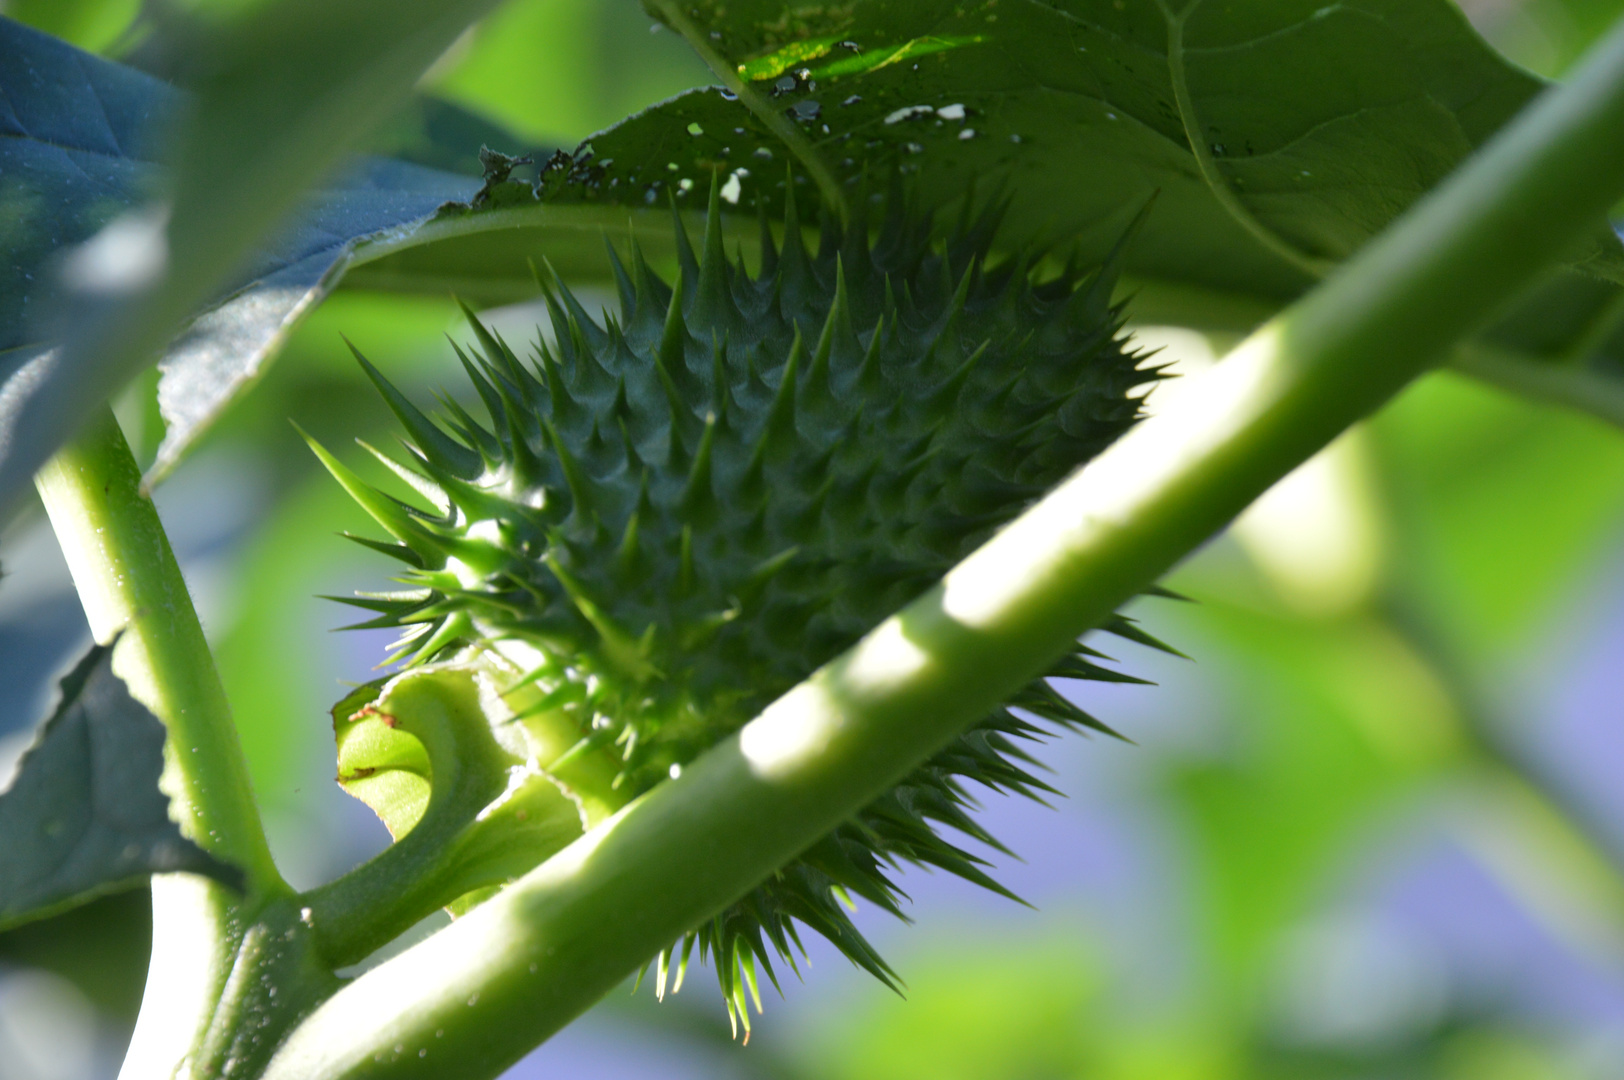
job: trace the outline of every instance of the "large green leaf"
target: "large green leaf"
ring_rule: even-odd
[[[800,125],[813,152],[849,186],[853,171],[898,161],[912,171],[926,206],[951,210],[973,182],[1010,194],[1010,239],[1079,247],[1084,257],[1098,256],[1109,243],[1114,216],[1156,189],[1158,208],[1136,244],[1129,265],[1147,287],[1136,315],[1242,329],[1368,240],[1489,138],[1545,85],[1492,52],[1448,0],[1030,0],[794,7],[766,0],[644,1],[741,76],[745,103],[797,116],[817,102],[819,118]],[[1624,262],[1624,249],[1611,229],[1599,227],[1588,249],[1483,338],[1468,369],[1482,378],[1624,420]],[[694,112],[664,125],[680,173],[720,161],[735,164],[757,147],[737,145],[715,99],[694,95],[663,107]],[[654,114],[598,141],[599,156],[627,157],[615,143],[645,134]],[[687,160],[668,134],[688,122],[713,137],[690,139]]]
[[[1157,206],[1130,253],[1137,319],[1244,331],[1292,298],[1394,218],[1485,141],[1544,85],[1493,54],[1447,0],[1229,0],[1186,0],[1183,17],[1157,0],[1039,0],[794,6],[760,0],[676,4],[651,0],[650,8],[683,31],[733,85],[681,94],[597,135],[545,177],[539,202],[515,187],[507,201],[443,218],[402,243],[375,245],[359,253],[351,284],[389,288],[452,283],[467,294],[500,303],[531,293],[528,255],[583,250],[565,234],[573,202],[602,207],[602,223],[624,221],[606,208],[696,204],[715,174],[741,210],[780,202],[787,168],[809,192],[820,174],[850,202],[866,172],[877,187],[894,166],[904,170],[922,206],[951,216],[970,191],[1009,197],[1006,240],[1100,258],[1130,213],[1157,192]],[[1617,334],[1624,256],[1616,237],[1599,222],[1593,241],[1548,286],[1488,335],[1472,369],[1484,377],[1624,418],[1624,388],[1593,376],[1624,370],[1624,335]],[[1529,358],[1567,365],[1535,367]]]
[[[316,200],[289,241],[234,280],[251,287],[193,326],[168,357],[162,395],[170,426],[160,470],[259,374],[294,322],[346,274],[352,287],[462,294],[489,303],[533,295],[532,259],[545,255],[566,277],[606,276],[601,237],[635,231],[655,258],[672,253],[664,205],[694,203],[715,174],[738,209],[778,203],[789,167],[808,188],[820,176],[851,201],[865,171],[878,187],[893,167],[903,169],[923,207],[951,215],[972,188],[1010,198],[1006,238],[1086,259],[1098,257],[1134,209],[1157,192],[1157,207],[1131,254],[1137,319],[1244,330],[1311,285],[1316,274],[1358,246],[1490,136],[1542,84],[1493,55],[1446,0],[1365,0],[1321,6],[1302,0],[1193,1],[1181,18],[1157,0],[881,4],[795,8],[753,0],[738,4],[706,3],[666,12],[738,89],[690,91],[630,118],[546,167],[539,186],[511,182],[480,203],[417,225],[442,200],[471,196],[471,182],[376,161]],[[1619,276],[1624,259],[1613,235],[1599,229],[1589,250],[1483,340],[1470,362],[1481,377],[1624,419],[1624,344],[1619,287],[1597,274]],[[38,307],[38,277],[51,248],[82,238],[155,181],[151,163],[41,148],[22,137],[7,151],[49,162],[4,170],[22,223],[0,320],[0,376],[43,352],[39,338],[16,335],[23,309]],[[42,95],[34,51],[81,78],[70,120],[82,126],[105,110],[118,147],[136,146],[133,119],[173,108],[173,93],[147,79],[8,26],[15,64],[8,97],[47,111],[62,91]],[[114,363],[121,350],[46,360],[0,393],[0,441],[23,467],[53,446],[78,409],[131,370]],[[312,92],[238,40],[252,21],[234,29],[244,82],[218,75],[204,94],[220,155],[235,168],[257,108],[314,108]],[[195,165],[191,197],[250,209],[227,233],[263,218],[255,198]],[[425,159],[441,165],[470,159],[470,128]],[[293,126],[288,136],[320,141],[334,132]],[[301,73],[328,53],[285,60]]]
[[[423,72],[495,0],[259,0],[172,31],[190,59],[196,95],[167,135],[175,167],[164,179],[168,214],[152,208],[107,227],[57,275],[56,317],[45,319],[12,353],[0,422],[0,508],[12,504],[35,470],[109,393],[151,361],[188,318],[251,263],[253,248],[294,211],[311,186],[334,172],[360,138],[396,111]],[[54,125],[97,142],[69,144],[74,150],[123,156],[123,132],[143,129],[137,99],[107,92],[80,73],[88,59],[15,24],[5,25],[3,99],[12,103],[11,115],[0,119],[14,155],[29,162]],[[131,201],[128,187],[110,191],[108,207],[83,219],[86,225]],[[18,199],[37,195],[75,202],[48,185],[25,185]],[[425,178],[416,177],[401,185],[422,204],[446,195],[424,197]],[[46,228],[39,243],[53,249],[75,238]],[[35,258],[16,263],[27,276],[40,266]],[[121,71],[118,90],[131,88],[132,76]],[[38,343],[59,337],[60,348],[48,351]],[[352,237],[327,237],[341,251]],[[366,197],[357,204],[376,210],[380,201]],[[56,115],[67,110],[78,124]]]
[[[204,874],[239,888],[243,880],[239,870],[216,860],[185,838],[168,814],[169,800],[159,789],[165,734],[162,724],[136,700],[111,669],[112,646],[95,646],[62,682],[62,700],[19,765],[15,779],[0,801],[0,929],[49,915],[99,896],[140,884],[152,874],[182,871]]]
[[[736,70],[743,97],[715,88],[679,95],[589,140],[594,157],[576,164],[577,183],[551,185],[551,199],[662,205],[670,195],[696,202],[713,172],[739,176],[742,206],[780,197],[786,166],[831,173],[850,198],[863,172],[882,177],[893,164],[907,172],[924,209],[953,209],[972,188],[1011,195],[1007,238],[1100,257],[1119,234],[1122,219],[1159,190],[1157,210],[1135,245],[1130,264],[1144,278],[1278,302],[1296,295],[1320,271],[1350,253],[1463,160],[1543,87],[1539,81],[1497,58],[1446,0],[1368,0],[1324,5],[1315,0],[1240,0],[1224,4],[1188,3],[1188,16],[1175,19],[1159,0],[962,1],[957,0],[794,7],[762,0],[668,4],[659,0],[650,9],[678,23],[728,76]],[[1575,259],[1598,271],[1624,276],[1624,251],[1610,232],[1599,229],[1592,248]],[[785,148],[780,119],[790,120],[796,145]],[[461,262],[449,247],[435,257]]]
[[[685,11],[771,109],[804,112],[816,101],[825,115],[802,125],[812,146],[844,176],[879,157],[917,165],[920,186],[930,204],[952,205],[973,180],[1007,182],[1019,193],[1009,223],[1017,234],[1049,240],[1087,234],[1154,185],[1165,201],[1141,242],[1137,263],[1157,276],[1256,293],[1290,284],[1289,266],[1322,267],[1351,253],[1482,143],[1541,88],[1541,83],[1500,60],[1477,38],[1454,5],[1439,0],[1246,0],[1028,0],[1018,4],[948,0],[791,10],[770,0],[706,0],[697,4],[652,0],[651,9],[679,20]],[[1624,264],[1617,244],[1592,256],[1616,273]],[[728,143],[726,127],[694,146],[705,155]],[[852,154],[857,138],[868,152]]]

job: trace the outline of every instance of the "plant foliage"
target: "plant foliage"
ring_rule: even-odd
[[[931,246],[929,224],[894,190],[872,246],[863,217],[846,228],[826,219],[816,253],[807,251],[792,196],[778,245],[762,219],[762,267],[754,274],[723,251],[718,180],[713,189],[702,253],[695,255],[678,220],[679,279],[668,287],[634,248],[628,269],[613,251],[621,312],[597,322],[561,282],[545,288],[554,344],[539,336],[530,365],[472,316],[479,349],[457,353],[489,415],[482,423],[447,398],[449,436],[361,360],[412,437],[407,463],[382,459],[432,502],[416,509],[369,487],[324,452],[328,466],[396,541],[383,547],[407,565],[401,579],[416,590],[353,600],[380,615],[363,625],[406,629],[396,656],[421,665],[471,648],[490,650],[507,669],[504,697],[533,737],[530,757],[582,805],[618,808],[689,763],[923,590],[1043,492],[1126,430],[1138,413],[1133,391],[1156,377],[1124,341],[1111,295],[1126,238],[1105,268],[1038,275],[1033,257],[989,258],[1005,204],[965,215],[942,248]],[[890,984],[893,974],[856,931],[837,900],[847,890],[900,915],[888,868],[902,862],[935,866],[999,891],[976,857],[936,833],[940,823],[999,847],[967,814],[966,781],[1034,797],[1048,790],[1017,745],[1043,731],[1006,708],[969,730],[900,785],[680,944],[677,983],[692,949],[715,956],[729,1008],[740,1013],[772,951],[794,962],[796,919],[835,942],[848,957]],[[1106,729],[1040,678],[1010,704],[1061,727]],[[1119,679],[1081,645],[1048,673],[1053,677]],[[1147,641],[1121,618],[1114,630]]]

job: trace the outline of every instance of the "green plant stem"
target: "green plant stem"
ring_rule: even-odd
[[[1265,489],[1391,396],[1509,302],[1624,193],[1624,32],[1621,27],[1600,46],[1570,84],[1548,93],[1450,180],[1310,295],[1242,344],[1175,407],[1141,426],[958,566],[937,586],[774,704],[740,733],[449,928],[356,980],[315,1011],[284,1043],[266,1073],[273,1078],[444,1076],[450,1062],[462,1078],[492,1076],[562,1026],[666,944],[749,889],[1039,672],[1075,640],[1216,532]]]
[[[476,887],[496,883],[488,879],[470,883],[465,876],[470,846],[474,846],[481,812],[503,797],[511,763],[493,741],[474,678],[466,673],[420,671],[393,682],[391,690],[376,700],[382,708],[404,711],[409,718],[396,725],[422,743],[432,764],[433,786],[424,815],[407,833],[373,859],[340,878],[300,896],[322,955],[335,968],[357,963],[435,911]],[[538,778],[569,818],[563,836],[579,835],[578,811],[546,781]],[[505,847],[523,847],[523,836],[509,830]],[[550,849],[562,847],[562,837]]]
[[[103,406],[80,436],[51,459],[35,479],[96,639],[105,643],[121,633],[113,665],[132,693],[167,726],[163,787],[186,834],[210,852],[245,869],[252,898],[288,892],[274,866],[252,796],[249,776],[223,690],[183,579],[151,501],[139,491],[140,472],[110,410]],[[129,1075],[168,1075],[192,1048],[224,993],[242,932],[243,914],[236,897],[216,882],[175,873],[153,878],[153,962],[142,1013],[126,1064]]]
[[[213,854],[245,869],[256,891],[285,889],[271,856],[253,798],[248,770],[222,686],[184,581],[151,500],[139,492],[140,471],[110,410],[103,407],[80,437],[57,453],[35,479],[95,638],[104,643],[122,632],[113,669],[168,729],[164,787],[186,834]]]

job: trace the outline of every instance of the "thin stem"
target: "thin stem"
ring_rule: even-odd
[[[1330,261],[1309,256],[1268,228],[1242,203],[1218,168],[1211,146],[1203,132],[1189,88],[1184,54],[1183,33],[1186,20],[1201,0],[1195,0],[1176,14],[1165,0],[1155,0],[1167,25],[1167,54],[1170,78],[1176,103],[1190,149],[1202,177],[1214,197],[1236,222],[1268,249],[1311,277],[1323,277],[1333,265]]]
[[[1508,719],[1494,703],[1497,697],[1483,682],[1471,664],[1417,605],[1394,597],[1382,606],[1385,624],[1446,689],[1461,718],[1471,750],[1487,769],[1510,776],[1529,790],[1528,800],[1540,803],[1546,816],[1561,820],[1570,839],[1567,846],[1586,848],[1588,864],[1605,867],[1611,882],[1606,892],[1624,898],[1624,844],[1609,820],[1590,806],[1548,767],[1535,759],[1510,733]]]
[[[183,579],[152,502],[140,492],[140,472],[110,410],[103,406],[84,432],[47,463],[35,480],[75,583],[95,639],[105,643],[122,631],[113,666],[133,695],[167,725],[164,784],[187,835],[210,852],[245,869],[255,892],[286,890],[271,857],[254,801],[247,767],[223,689]]]
[[[953,570],[941,583],[767,709],[741,732],[456,923],[350,984],[312,1014],[283,1044],[265,1075],[274,1079],[443,1076],[449,1061],[467,1078],[494,1076],[685,931],[730,903],[996,705],[1224,525],[1263,491],[1438,360],[1454,342],[1479,328],[1566,251],[1624,190],[1624,29],[1621,24],[1569,84],[1548,92],[1464,168],[1307,297],[1249,339],[1168,411],[1143,424]]]
[[[1474,341],[1460,347],[1451,360],[1451,368],[1525,398],[1564,406],[1590,415],[1618,427],[1624,427],[1624,380],[1579,366],[1565,365],[1558,361],[1536,361]]]
[[[730,91],[774,134],[808,171],[829,207],[834,209],[843,223],[849,219],[849,210],[840,184],[812,143],[782,112],[774,107],[748,82],[742,78],[736,67],[714,49],[706,36],[687,14],[678,0],[646,0],[649,7],[681,34]]]
[[[473,678],[467,674],[419,672],[392,683],[391,689],[377,699],[378,707],[407,714],[397,725],[422,743],[432,767],[433,785],[424,815],[407,833],[373,859],[336,880],[303,894],[300,899],[325,960],[336,968],[357,962],[473,887],[459,873],[481,812],[502,797],[509,775],[508,762],[494,746]],[[569,817],[570,837],[580,833],[576,808],[558,796]],[[509,847],[523,841],[509,832]]]
[[[1559,365],[1578,368],[1608,343],[1624,324],[1624,288],[1618,288],[1607,302],[1603,304],[1557,361]]]

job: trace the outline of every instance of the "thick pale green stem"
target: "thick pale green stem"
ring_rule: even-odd
[[[168,729],[163,787],[186,834],[212,853],[245,869],[253,897],[287,892],[272,860],[253,800],[248,773],[222,687],[178,567],[152,503],[139,491],[140,473],[113,415],[105,406],[86,430],[43,468],[35,479],[97,641],[106,642],[121,633],[113,669]],[[191,1049],[213,1012],[225,985],[241,933],[242,913],[234,895],[214,882],[178,873],[154,879],[154,956],[141,1020],[125,1066],[125,1076],[168,1075]]]
[[[370,1076],[489,1077],[581,1012],[661,947],[749,889],[1039,672],[1074,641],[1222,527],[1258,495],[1437,360],[1564,254],[1624,190],[1624,35],[1611,35],[1571,84],[1547,94],[1470,164],[1310,296],[1248,340],[1173,409],[1140,427],[950,573],[942,583],[769,708],[739,734],[457,923],[345,987],[293,1033],[267,1071],[276,1080]]]
[[[252,794],[248,771],[222,686],[178,566],[151,500],[140,493],[138,468],[110,410],[104,408],[84,433],[49,462],[35,480],[97,641],[106,642],[122,632],[113,667],[135,696],[168,728],[164,785],[186,834],[214,855],[243,867],[258,890],[283,888],[271,857]]]

